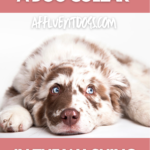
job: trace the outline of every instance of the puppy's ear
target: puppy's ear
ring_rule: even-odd
[[[130,101],[131,97],[130,85],[127,79],[122,75],[118,73],[111,71],[108,77],[110,86],[110,95],[111,101],[115,111],[120,112],[120,105],[123,106],[128,105],[129,101]]]

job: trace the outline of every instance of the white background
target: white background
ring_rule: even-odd
[[[13,78],[19,69],[20,65],[29,54],[45,40],[50,37],[56,35],[60,34],[67,33],[75,34],[94,39],[97,41],[99,41],[108,47],[114,49],[121,51],[132,56],[133,57],[150,66],[150,14],[114,14],[116,13],[108,14],[110,13],[105,14],[101,13],[101,14],[55,14],[37,14],[0,14],[0,98],[2,99],[4,93],[8,86],[10,86]],[[38,17],[39,15],[57,19],[57,17],[62,16],[68,17],[79,16],[81,17],[88,16],[102,17],[115,18],[117,25],[117,29],[112,28],[108,29],[96,29],[90,30],[89,28],[83,29],[65,29],[67,30],[59,29],[33,29],[31,28],[33,17]],[[120,125],[124,128],[124,124],[129,123],[129,130],[119,133],[122,131],[122,127],[120,131],[116,125],[109,127],[105,127],[101,128],[101,135],[91,134],[84,136],[95,137],[150,137],[150,129],[134,123],[130,121],[126,120],[121,121],[126,123]],[[0,133],[2,137],[12,136],[16,135],[16,137],[20,136],[25,137],[33,137],[29,129],[26,133],[26,135],[22,133],[17,134],[4,134]],[[45,137],[50,136],[46,131],[43,135],[40,133],[41,136]],[[115,129],[119,132],[116,135],[114,131],[110,136],[110,132]],[[40,129],[35,132],[38,133]],[[130,127],[134,127],[130,130]],[[106,132],[107,128],[109,132]],[[83,135],[79,137],[84,137]],[[93,133],[97,131],[95,130]]]

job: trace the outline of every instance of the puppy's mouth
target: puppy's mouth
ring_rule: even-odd
[[[79,131],[81,130],[77,127],[70,127],[64,126],[59,129],[56,129],[55,132],[51,130],[49,131],[52,133],[56,135],[74,135],[85,134],[86,132]]]
[[[57,134],[60,135],[74,135],[83,134],[83,133],[76,131],[74,131],[70,129],[70,130],[63,132]]]

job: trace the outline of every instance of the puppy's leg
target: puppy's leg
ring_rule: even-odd
[[[129,104],[124,107],[125,113],[133,120],[145,126],[146,126],[150,127],[150,90],[141,84],[133,84],[132,86],[131,84],[132,97],[131,102],[130,100]]]
[[[4,102],[2,106],[2,108],[0,112],[0,130],[4,132],[15,132],[24,131],[31,127],[33,123],[32,118],[29,112],[24,108],[22,102],[23,104],[23,96],[14,89],[16,88],[11,87],[6,93],[4,97]]]

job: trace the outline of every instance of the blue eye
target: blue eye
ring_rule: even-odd
[[[52,93],[54,93],[58,94],[59,92],[59,88],[58,87],[54,87],[52,90]]]
[[[89,87],[88,87],[86,91],[87,94],[93,94],[94,92],[93,88]]]

